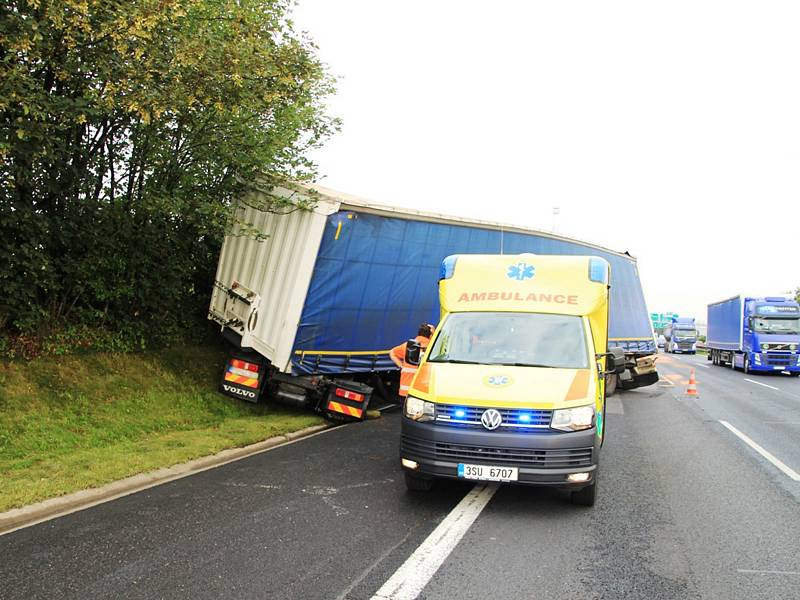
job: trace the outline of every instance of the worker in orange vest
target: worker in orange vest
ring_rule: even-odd
[[[401,369],[399,393],[400,398],[404,398],[408,395],[410,386],[418,367],[417,365],[413,365],[405,362],[406,351],[407,343],[403,343],[391,349],[389,354],[390,359]],[[423,352],[427,348],[436,326],[429,324],[421,324],[418,330],[418,333],[415,339],[420,345]]]

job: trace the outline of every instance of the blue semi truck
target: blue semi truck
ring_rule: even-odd
[[[666,340],[665,347],[665,352],[670,353],[682,353],[695,354],[697,347],[697,338],[698,334],[696,325],[695,318],[678,317],[673,319],[672,322],[665,327],[663,334]]]
[[[752,297],[737,296],[708,305],[708,330],[707,335],[708,359],[715,365],[725,365],[734,369],[742,369],[745,373],[756,372],[782,372],[794,376],[800,375],[800,305],[794,300],[783,297]]]
[[[610,263],[613,284],[610,290],[609,346],[624,350],[625,371],[608,379],[607,392],[650,385],[658,381],[653,333],[640,282],[636,260],[627,253],[616,252],[592,244],[526,228],[386,206],[316,186],[293,185],[256,191],[237,202],[236,219],[240,224],[224,240],[208,314],[234,346],[220,382],[220,392],[255,403],[262,397],[350,418],[363,418],[371,393],[390,398],[396,394],[397,367],[389,358],[389,349],[415,336],[420,323],[437,323],[440,311],[437,287],[442,259],[453,254],[518,254],[522,253],[599,256]],[[270,212],[270,197],[282,197],[289,206]]]

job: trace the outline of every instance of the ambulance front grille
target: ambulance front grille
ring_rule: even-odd
[[[509,428],[524,429],[536,429],[549,428],[552,415],[552,410],[522,409],[503,408],[498,410],[502,417],[502,422],[497,431],[505,430]],[[466,427],[482,428],[481,417],[488,408],[436,404],[436,423],[440,425]]]
[[[464,462],[472,464],[481,464],[535,468],[551,468],[555,469],[591,466],[593,447],[566,449],[536,450],[538,449],[476,446],[426,440],[402,436],[402,451],[405,456],[416,457],[455,463]]]

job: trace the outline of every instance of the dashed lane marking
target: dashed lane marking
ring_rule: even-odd
[[[763,574],[786,575],[800,575],[800,571],[790,571],[768,570],[761,570],[741,569],[737,569],[737,572],[743,574]]]
[[[800,481],[800,474],[799,474],[753,440],[726,421],[720,419],[719,422],[767,460],[794,481]]]
[[[422,591],[497,491],[498,485],[476,485],[445,518],[417,549],[375,594],[371,600],[414,600]]]
[[[781,388],[776,387],[746,378],[744,378],[744,381],[748,381],[748,382],[768,388],[777,391],[783,391],[779,389]]]

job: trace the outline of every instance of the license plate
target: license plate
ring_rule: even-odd
[[[458,477],[466,479],[489,481],[518,481],[518,469],[510,467],[491,466],[466,464],[460,463],[458,466]]]

